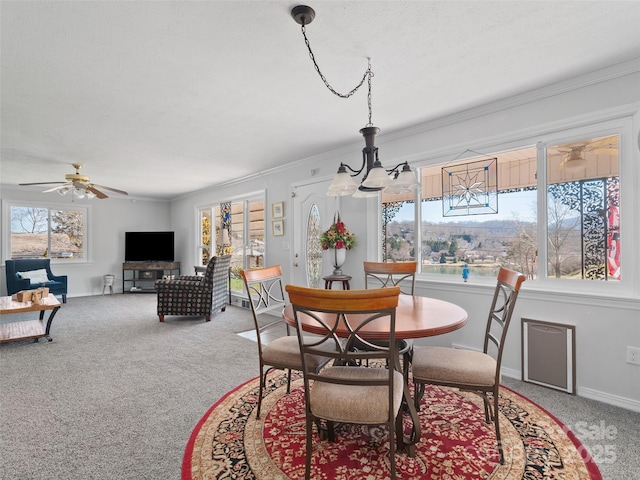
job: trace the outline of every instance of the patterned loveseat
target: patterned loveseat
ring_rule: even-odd
[[[204,316],[206,321],[210,321],[212,312],[218,311],[225,311],[229,294],[229,279],[230,255],[211,258],[203,275],[201,276],[183,275],[173,280],[160,280],[156,281],[157,299],[157,313],[160,323],[164,321],[164,315],[198,316]]]

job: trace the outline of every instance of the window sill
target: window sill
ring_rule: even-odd
[[[521,290],[520,297],[536,301],[551,302],[566,304],[584,305],[636,311],[640,311],[640,296],[623,290],[620,285],[611,285],[612,289],[603,289],[601,283],[590,285],[581,285],[582,289],[577,289],[575,283],[567,284],[560,286],[557,282],[551,281],[542,282],[534,281],[529,281],[524,283]],[[438,291],[447,292],[485,294],[490,295],[495,287],[495,280],[489,277],[483,278],[475,277],[466,282],[459,278],[450,276],[445,278],[436,278],[432,276],[418,275],[416,279],[416,291],[421,292]]]

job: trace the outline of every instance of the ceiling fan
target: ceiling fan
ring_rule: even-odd
[[[583,168],[587,165],[587,160],[585,156],[585,152],[591,152],[595,154],[614,155],[618,155],[618,136],[614,135],[597,139],[588,143],[584,142],[579,142],[571,144],[562,145],[558,147],[558,152],[566,154],[559,166],[561,169],[572,170],[577,170]]]
[[[61,195],[66,195],[69,191],[81,198],[85,197],[92,198],[96,197],[100,199],[108,198],[108,196],[97,188],[110,191],[125,195],[129,195],[125,191],[97,184],[91,183],[88,176],[78,173],[84,165],[75,163],[71,165],[76,169],[75,173],[65,175],[65,182],[46,182],[24,183],[19,184],[20,186],[39,185],[58,185],[41,192],[46,193],[56,191]]]

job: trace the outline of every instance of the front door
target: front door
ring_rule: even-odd
[[[329,197],[326,193],[331,180],[327,180],[316,183],[296,186],[293,187],[293,259],[292,284],[317,288],[323,288],[322,276],[327,274],[323,272],[322,252],[319,241],[320,234],[330,226],[335,212],[338,206],[338,197]]]

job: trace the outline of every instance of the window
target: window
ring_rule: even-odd
[[[231,254],[231,286],[232,292],[241,293],[243,289],[243,283],[240,277],[240,270],[263,266],[265,250],[264,234],[265,222],[264,198],[251,198],[230,202],[224,202],[217,205],[203,208],[199,210],[200,224],[200,243],[197,248],[199,257],[205,266],[208,262],[213,251],[217,255]]]
[[[621,160],[619,154],[623,128],[601,130],[599,134],[573,134],[567,141],[525,146],[517,149],[470,157],[420,168],[421,189],[419,196],[382,194],[382,259],[394,262],[418,260],[422,274],[463,276],[467,271],[470,277],[495,277],[499,268],[504,266],[521,271],[531,280],[551,280],[564,282],[572,280],[620,283],[624,270],[621,240],[630,205],[625,206],[623,218],[621,203]],[[495,166],[495,183],[491,173]]]
[[[536,148],[531,147],[422,168],[420,172],[421,182],[421,197],[420,208],[421,228],[419,232],[414,232],[415,202],[392,195],[383,195],[383,213],[387,218],[384,259],[388,261],[405,261],[420,258],[421,273],[461,275],[466,267],[472,276],[496,276],[500,266],[508,265],[535,277],[536,193],[535,167],[536,163]]]
[[[57,207],[16,203],[7,203],[11,232],[6,257],[13,259],[36,258],[50,258],[54,261],[69,261],[86,260],[86,230],[88,209],[84,207]]]
[[[618,155],[619,135],[613,135],[597,138],[585,138],[563,145],[554,145],[547,149],[547,223],[548,241],[547,252],[548,276],[558,278],[575,278],[591,280],[619,280],[621,276],[620,239],[620,184]]]

